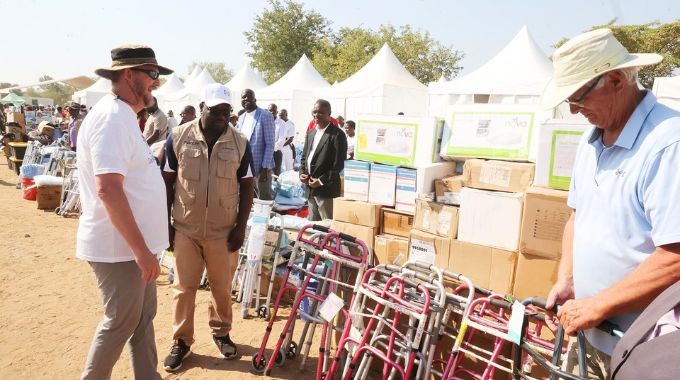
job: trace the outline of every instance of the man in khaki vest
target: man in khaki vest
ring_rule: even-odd
[[[194,320],[195,297],[204,268],[207,272],[212,298],[209,308],[209,325],[212,330],[213,339],[223,357],[228,360],[237,356],[237,348],[229,336],[232,322],[231,285],[237,262],[238,252],[244,241],[246,226],[254,195],[251,167],[252,157],[247,139],[227,123],[232,111],[230,90],[221,84],[210,84],[204,91],[205,106],[200,117],[173,129],[165,144],[167,163],[164,169],[168,203],[172,218],[170,242],[174,243],[175,259],[173,345],[164,362],[164,367],[168,372],[180,369],[183,360],[190,354],[190,347],[194,342]]]

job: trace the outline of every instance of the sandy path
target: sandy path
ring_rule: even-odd
[[[102,315],[102,310],[94,276],[88,265],[74,257],[77,219],[66,219],[49,212],[37,210],[35,203],[21,199],[21,190],[14,189],[17,176],[3,162],[0,166],[0,215],[3,221],[0,225],[0,332],[0,379],[77,379],[81,373],[94,330]],[[260,319],[242,320],[234,305],[235,317],[232,338],[239,345],[242,358],[232,361],[220,360],[211,339],[207,321],[209,292],[200,290],[197,299],[196,324],[196,342],[193,347],[193,354],[185,363],[183,371],[177,374],[167,374],[159,365],[159,371],[164,379],[253,379],[261,377],[249,373],[252,354],[260,344],[266,325]],[[163,274],[158,280],[158,314],[155,319],[156,338],[160,362],[165,357],[171,344],[171,312],[172,290]],[[316,360],[308,363],[306,372],[298,372],[299,359],[273,371],[274,379],[312,379]],[[126,349],[113,371],[113,379],[133,379]],[[281,321],[274,326],[275,337],[282,327]]]

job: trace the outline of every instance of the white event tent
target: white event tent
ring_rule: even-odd
[[[184,81],[184,87],[186,87],[190,86],[193,80],[199,76],[202,70],[201,66],[196,65],[191,72]]]
[[[199,104],[203,95],[203,90],[208,84],[215,83],[215,81],[205,68],[196,77],[191,80],[189,84],[182,89],[176,92],[164,95],[162,99],[158,99],[160,107],[164,112],[166,112],[172,109],[176,115],[187,105],[195,106],[197,113],[199,112]]]
[[[88,108],[93,106],[102,98],[106,95],[111,93],[111,81],[107,79],[103,78],[99,78],[96,82],[89,87],[79,91],[75,92],[72,96],[72,100],[81,104],[85,104]]]
[[[232,106],[236,112],[241,109],[240,100],[241,92],[246,89],[251,89],[255,91],[257,96],[257,90],[267,87],[267,84],[264,80],[258,73],[254,71],[247,62],[226,85],[231,90],[233,101]]]
[[[358,71],[347,79],[328,88],[319,89],[315,92],[318,97],[329,100],[333,109],[333,115],[342,115],[347,119],[353,119],[360,114],[372,114],[395,115],[401,112],[409,116],[424,116],[426,112],[427,98],[427,87],[417,80],[399,61],[386,43],[372,59]]]
[[[309,60],[304,54],[297,63],[284,75],[277,81],[265,88],[254,92],[256,97],[259,107],[265,108],[271,103],[275,103],[279,109],[286,109],[289,115],[289,119],[293,121],[300,138],[303,137],[308,123],[311,119],[311,112],[315,99],[314,90],[319,88],[330,87],[328,82],[320,75]]]
[[[173,73],[167,78],[165,83],[156,90],[154,91],[154,95],[161,96],[174,93],[184,89],[184,86],[176,74],[177,73]]]
[[[500,52],[484,65],[471,73],[451,81],[443,82],[439,81],[431,83],[428,88],[429,96],[428,115],[433,116],[444,116],[448,106],[454,104],[492,103],[499,104],[537,104],[543,90],[553,71],[551,61],[538,45],[530,34],[525,25],[514,38]]]
[[[672,77],[656,77],[653,86],[653,92],[658,99],[659,102],[675,109],[680,110],[680,76],[676,76]]]

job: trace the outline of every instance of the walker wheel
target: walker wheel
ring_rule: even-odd
[[[264,306],[260,306],[257,313],[258,317],[262,319],[269,319],[270,313],[269,309],[267,306],[263,305]]]
[[[261,374],[264,373],[266,367],[267,361],[264,355],[263,355],[260,360],[258,364],[257,361],[257,354],[255,354],[252,359],[251,364],[252,369],[256,372]]]
[[[283,366],[283,365],[285,362],[286,356],[284,355],[283,350],[279,350],[281,351],[278,351],[275,360],[275,365],[279,367]]]
[[[56,207],[58,208],[55,208],[54,213],[55,211],[55,214],[59,215],[60,211],[60,207]]]
[[[287,357],[289,359],[294,359],[297,355],[297,346],[296,342],[290,342],[288,346]]]

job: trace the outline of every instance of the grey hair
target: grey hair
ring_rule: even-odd
[[[638,84],[638,73],[642,67],[636,66],[618,69],[622,74],[624,78],[628,84]],[[599,89],[604,85],[604,81],[599,81],[595,89]]]

